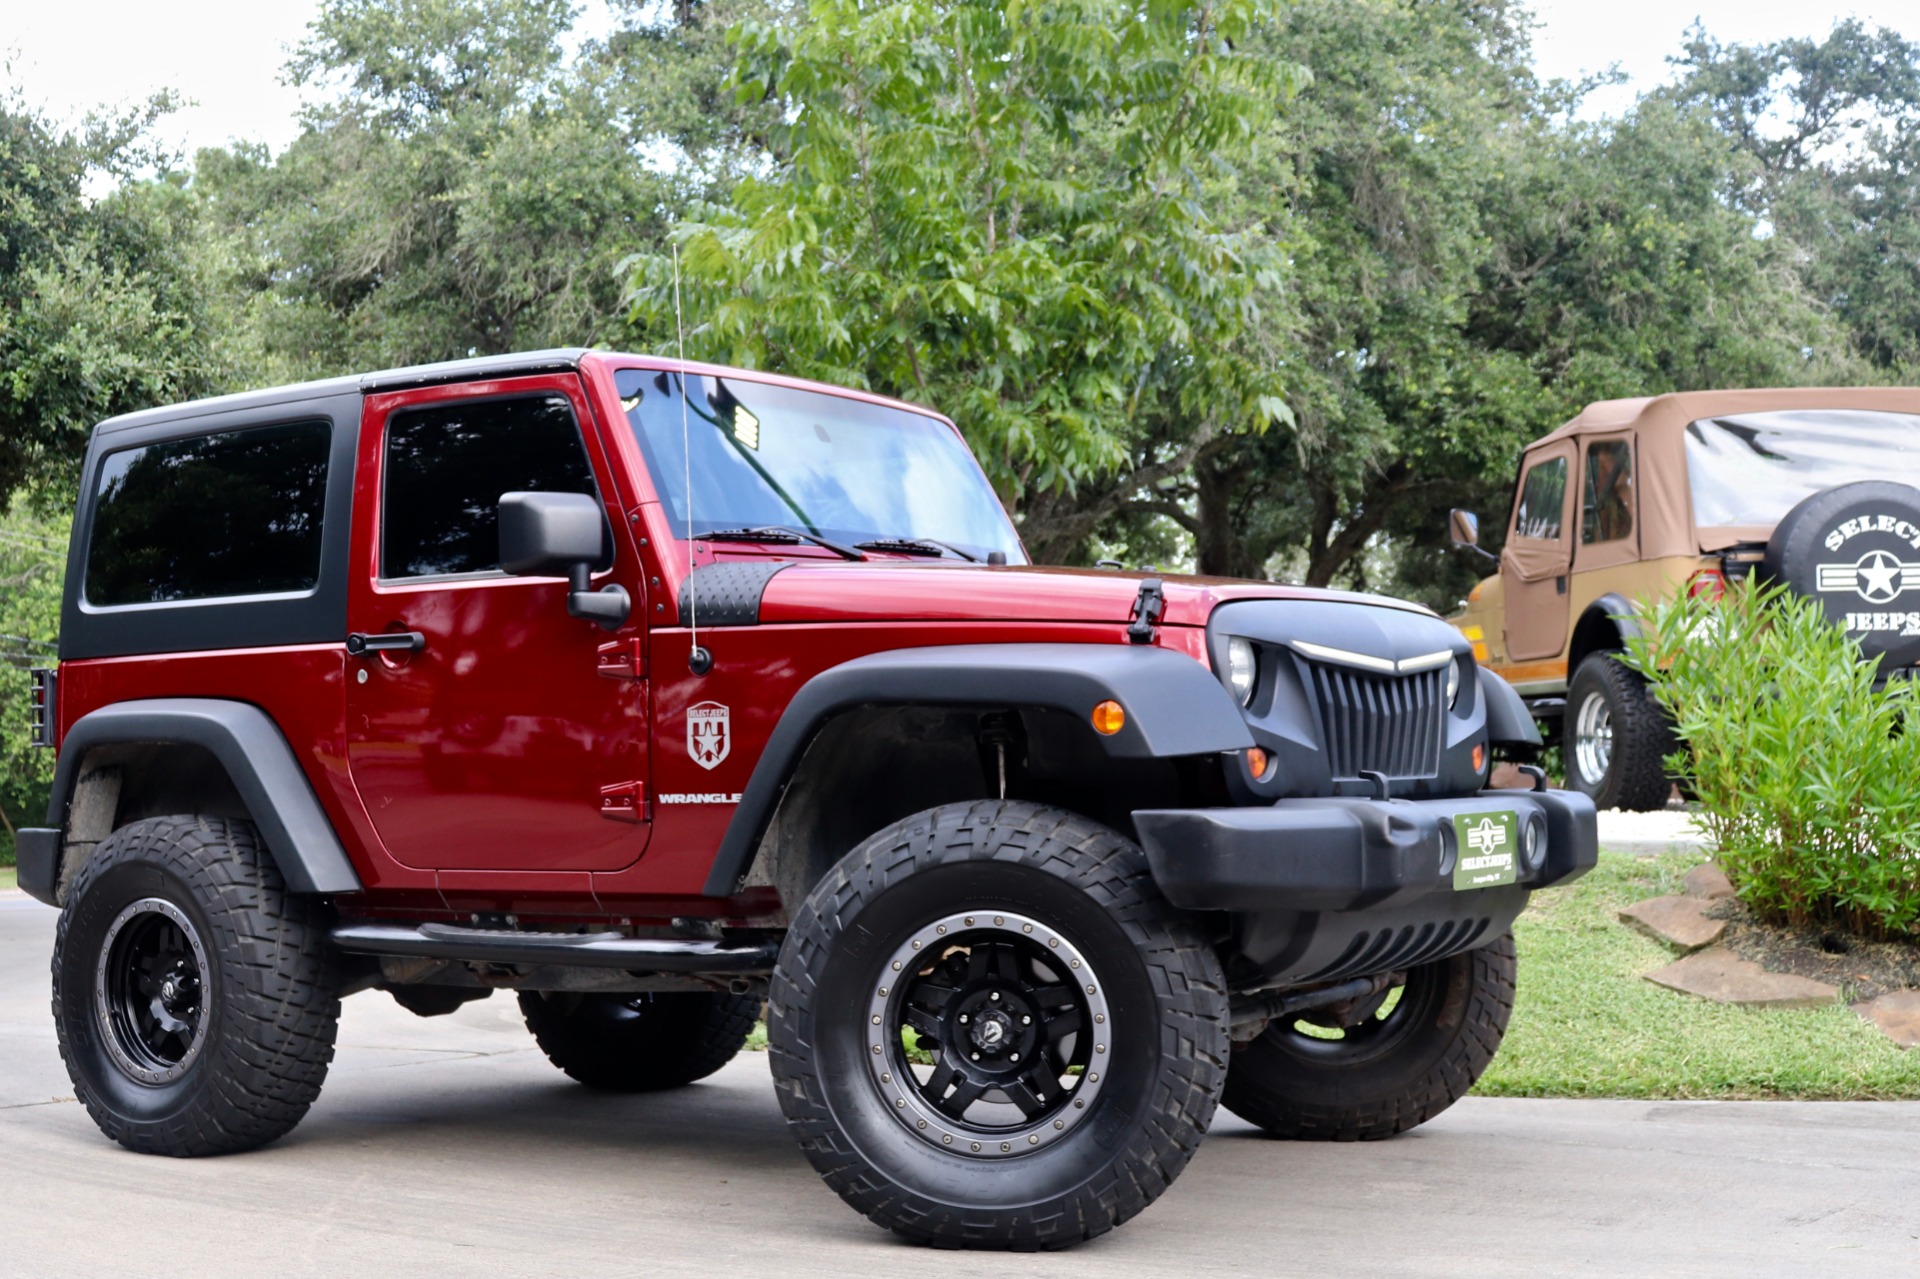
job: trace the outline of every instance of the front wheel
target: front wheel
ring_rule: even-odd
[[[1224,1107],[1276,1137],[1298,1140],[1372,1140],[1396,1135],[1431,1119],[1465,1094],[1491,1062],[1510,1019],[1515,989],[1516,955],[1510,932],[1487,946],[1410,970],[1406,981],[1353,1026],[1335,1027],[1307,1013],[1279,1020],[1233,1053],[1223,1100]]]
[[[1673,786],[1664,761],[1675,747],[1671,721],[1642,678],[1610,653],[1598,653],[1583,659],[1570,684],[1562,738],[1569,784],[1594,799],[1596,808],[1651,812],[1665,807]]]
[[[1216,959],[1198,930],[1159,896],[1138,845],[1087,819],[1029,803],[985,802],[936,808],[886,828],[849,853],[812,892],[790,930],[773,980],[768,1039],[780,1103],[809,1160],[845,1201],[872,1220],[918,1242],[949,1246],[1031,1249],[1065,1246],[1105,1232],[1145,1208],[1182,1171],[1211,1120],[1222,1084],[1227,1046],[1225,985]]]

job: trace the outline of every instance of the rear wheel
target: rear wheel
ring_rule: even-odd
[[[289,894],[249,822],[180,816],[136,821],[104,839],[75,878],[57,929],[53,961],[53,1007],[60,1050],[79,1099],[105,1134],[133,1151],[180,1156],[226,1153],[257,1147],[293,1129],[317,1097],[333,1053],[339,1003],[322,911],[311,900]]]
[[[1641,676],[1624,665],[1614,653],[1596,653],[1581,661],[1569,688],[1562,741],[1569,785],[1593,798],[1597,808],[1647,812],[1666,807],[1673,785],[1665,762],[1675,745],[1670,719]]]
[[[1410,970],[1406,982],[1353,1026],[1342,1028],[1316,1022],[1310,1013],[1282,1019],[1233,1052],[1222,1105],[1276,1137],[1299,1140],[1368,1140],[1390,1137],[1430,1120],[1466,1093],[1491,1062],[1511,1016],[1517,960],[1510,933],[1487,946]]]
[[[627,994],[522,992],[518,998],[528,1027],[548,1059],[575,1080],[597,1089],[626,1092],[655,1091],[683,1086],[715,1073],[740,1051],[758,1018],[760,1001],[752,996],[697,992]]]
[[[845,857],[810,894],[784,944],[769,1007],[769,1039],[778,1099],[809,1160],[843,1199],[870,1219],[916,1241],[944,1246],[1030,1249],[1064,1246],[1105,1232],[1145,1208],[1185,1168],[1219,1100],[1226,1048],[1226,1001],[1218,962],[1198,929],[1159,895],[1138,845],[1085,818],[1027,803],[983,802],[936,808],[881,831]]]

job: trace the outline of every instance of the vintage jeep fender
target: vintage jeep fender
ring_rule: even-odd
[[[880,705],[999,708],[1021,706],[1058,710],[1084,719],[1102,700],[1115,700],[1126,710],[1125,726],[1100,741],[1110,757],[1165,758],[1244,750],[1255,743],[1230,694],[1206,666],[1187,655],[1158,647],[1078,643],[1014,643],[924,647],[873,654],[828,669],[807,682],[788,705],[752,773],[705,884],[706,895],[725,898],[739,891],[767,827],[808,744],[831,717],[853,708]]]
[[[60,847],[81,765],[94,748],[113,745],[174,744],[204,748],[224,770],[292,892],[339,895],[362,891],[361,881],[284,736],[265,711],[245,703],[219,699],[175,698],[133,700],[99,708],[76,721],[63,737],[44,830],[22,831],[22,888],[51,904],[59,877]]]

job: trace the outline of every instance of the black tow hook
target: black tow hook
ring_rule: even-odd
[[[1230,1005],[1230,1037],[1237,1042],[1248,1042],[1257,1037],[1270,1022],[1294,1013],[1346,1004],[1356,1004],[1406,980],[1405,972],[1390,972],[1356,979],[1336,985],[1308,991],[1283,992],[1234,1000]]]

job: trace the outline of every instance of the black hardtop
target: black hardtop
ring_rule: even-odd
[[[322,399],[343,394],[367,394],[466,381],[576,370],[587,349],[572,347],[438,362],[274,387],[179,403],[120,415],[100,423],[94,433],[103,435],[206,415]]]

